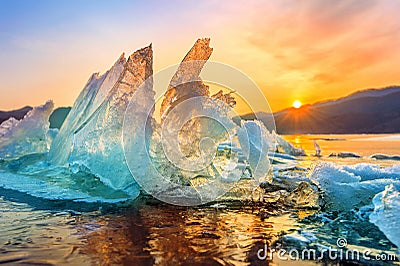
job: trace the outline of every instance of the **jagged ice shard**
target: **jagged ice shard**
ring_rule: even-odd
[[[201,96],[209,96],[209,88],[200,80],[200,73],[204,65],[211,55],[213,50],[213,49],[209,47],[210,40],[208,37],[203,39],[198,39],[194,45],[184,58],[178,69],[172,79],[166,92],[162,103],[160,112],[162,118],[165,118],[169,111],[180,102],[192,97]]]
[[[49,122],[49,117],[54,107],[53,101],[49,101],[41,106],[35,107],[25,115],[23,119],[19,121],[12,117],[4,122],[0,125],[0,159],[11,158],[15,158],[34,153],[43,153],[48,151],[48,132],[50,123]]]
[[[231,188],[249,169],[253,179],[257,182],[267,181],[266,177],[270,167],[268,152],[272,150],[274,140],[264,125],[258,122],[245,122],[241,127],[233,122],[232,109],[235,105],[235,100],[231,93],[224,94],[222,90],[212,95],[208,86],[203,83],[200,75],[213,50],[209,46],[210,39],[199,39],[186,55],[169,81],[167,91],[163,96],[160,108],[160,123],[156,122],[153,118],[154,107],[147,101],[143,101],[143,95],[151,90],[152,83],[142,85],[138,90],[127,110],[125,118],[124,135],[124,144],[127,161],[134,177],[146,192],[166,202],[183,205],[197,205],[218,198]],[[147,103],[139,107],[139,102]],[[242,152],[243,146],[248,148]]]
[[[112,67],[103,75],[93,74],[76,100],[69,114],[58,132],[48,129],[48,117],[53,105],[49,103],[43,107],[35,108],[32,112],[46,122],[39,122],[32,134],[40,135],[31,146],[32,151],[10,153],[10,149],[0,149],[12,157],[33,153],[47,153],[47,160],[50,164],[48,172],[45,164],[39,162],[32,168],[20,168],[10,177],[17,178],[21,173],[28,176],[26,182],[36,183],[35,192],[30,194],[52,196],[45,192],[45,182],[68,189],[73,189],[74,179],[84,173],[88,173],[95,189],[82,185],[78,190],[87,193],[76,197],[80,200],[92,201],[102,194],[105,186],[121,193],[107,195],[107,199],[114,201],[126,198],[127,193],[131,199],[137,197],[140,191],[136,181],[140,180],[149,185],[151,194],[156,190],[156,194],[168,194],[170,199],[188,196],[194,200],[188,205],[203,203],[216,198],[231,188],[232,184],[244,176],[248,177],[247,170],[256,182],[268,181],[267,175],[270,167],[270,159],[268,155],[272,153],[276,139],[263,124],[257,121],[245,121],[239,126],[233,122],[232,110],[236,102],[231,92],[226,94],[221,90],[212,96],[208,86],[203,83],[200,75],[213,50],[209,47],[210,39],[199,39],[186,55],[168,84],[160,108],[160,122],[155,122],[155,92],[153,87],[152,52],[151,46],[138,50],[127,59],[122,55]],[[30,114],[21,122],[11,119],[2,125],[3,147],[9,138],[8,128],[23,128],[30,123]],[[66,178],[61,182],[51,180],[61,173]],[[15,138],[19,139],[18,130],[11,130]],[[69,190],[67,199],[72,199],[75,194]],[[18,188],[4,179],[8,187]],[[28,140],[29,133],[24,132],[22,136]],[[191,188],[187,191],[180,190],[182,186]],[[281,140],[285,147],[294,148]],[[160,175],[164,181],[156,180]],[[131,159],[129,164],[125,155]],[[127,124],[129,129],[124,132]]]
[[[151,104],[139,106],[139,102],[150,102],[140,100],[144,98],[151,99],[146,94],[152,85],[151,81],[141,86],[128,107],[124,122],[129,126],[124,128],[124,145],[128,164],[135,178],[146,191],[156,197],[167,202],[184,205],[195,205],[207,202],[227,189],[227,183],[221,183],[221,174],[226,175],[226,161],[221,163],[225,166],[215,165],[213,161],[218,142],[234,133],[236,126],[227,114],[228,105],[224,101],[209,96],[209,88],[204,84],[199,76],[204,65],[211,54],[212,50],[209,46],[209,39],[199,39],[187,54],[171,79],[161,105],[160,110],[161,124],[152,119],[154,109]],[[231,100],[228,96],[224,99]]]
[[[126,61],[124,55],[121,56],[109,71],[99,77],[99,73],[94,73],[90,78],[82,91],[74,103],[57,136],[52,143],[49,153],[49,161],[54,164],[62,165],[67,163],[74,145],[74,135],[86,124],[93,114],[104,101],[109,92],[119,79],[123,71]]]
[[[78,164],[88,168],[90,172],[96,175],[105,184],[114,189],[123,191],[135,197],[140,193],[126,164],[121,141],[123,117],[127,106],[139,85],[152,75],[152,47],[148,46],[133,53],[127,60],[122,56],[108,72],[100,77],[92,77],[88,84],[75,103],[66,121],[55,140],[50,153],[50,160],[57,162],[64,163],[66,159],[71,164]]]

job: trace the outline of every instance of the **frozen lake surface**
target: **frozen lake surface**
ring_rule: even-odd
[[[51,200],[32,196],[10,189],[0,188],[0,264],[33,265],[106,265],[114,264],[137,265],[177,265],[184,262],[188,265],[264,265],[268,262],[259,259],[256,254],[267,242],[270,246],[301,249],[304,245],[308,247],[325,247],[337,248],[337,239],[342,237],[346,239],[348,248],[361,250],[370,249],[373,254],[396,254],[397,248],[378,227],[369,221],[368,216],[373,210],[373,205],[338,211],[297,208],[290,208],[274,202],[275,191],[265,195],[270,198],[261,202],[244,200],[240,201],[222,201],[198,207],[179,207],[166,204],[147,196],[141,196],[131,203],[105,203],[101,204]],[[304,148],[307,154],[314,154],[313,140],[317,140],[322,150],[322,157],[297,157],[294,168],[281,167],[278,176],[298,178],[310,176],[318,163],[331,163],[341,171],[355,171],[354,165],[362,163],[388,169],[400,163],[394,160],[377,160],[369,157],[374,154],[396,155],[400,153],[400,135],[303,135],[301,136],[285,136],[286,140]],[[293,262],[281,260],[274,255],[270,265],[285,265],[290,263],[315,265],[315,261],[309,260]],[[359,154],[362,158],[346,158],[328,157],[332,153],[338,153],[344,151]],[[386,261],[378,264],[387,265],[400,262]],[[323,259],[317,263],[325,264]]]

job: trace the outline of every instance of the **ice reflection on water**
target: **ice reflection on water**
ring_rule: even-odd
[[[288,213],[278,216],[271,216],[265,220],[260,213],[260,207],[233,207],[215,208],[211,207],[193,208],[185,208],[166,205],[144,203],[139,209],[129,209],[121,214],[100,216],[93,220],[82,223],[78,230],[86,242],[79,252],[93,255],[94,260],[102,261],[106,264],[150,265],[154,264],[161,265],[179,265],[184,262],[188,265],[247,265],[252,261],[257,261],[256,252],[263,243],[273,241],[281,231],[288,231],[295,226],[296,220]]]
[[[278,216],[263,214],[266,210],[258,206],[251,207],[242,205],[192,208],[170,206],[151,200],[140,200],[133,206],[120,210],[116,213],[85,212],[83,213],[50,211],[34,209],[26,204],[7,201],[1,200],[2,209],[7,211],[1,213],[2,224],[0,235],[0,263],[75,265],[87,265],[94,264],[107,265],[114,264],[137,265],[179,265],[184,262],[188,265],[247,265],[258,261],[256,253],[266,242],[273,242],[281,231],[289,231],[296,227],[296,220],[292,213],[288,212]]]

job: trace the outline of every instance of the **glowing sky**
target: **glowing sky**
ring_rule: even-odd
[[[211,45],[214,49],[211,60],[223,62],[241,70],[250,76],[262,89],[274,111],[290,106],[297,99],[304,103],[310,103],[325,99],[340,97],[361,89],[400,84],[400,1],[370,0],[301,1],[295,0],[255,1],[95,1],[8,1],[0,0],[0,111],[30,105],[42,104],[48,99],[54,99],[56,106],[71,106],[92,72],[105,72],[123,52],[130,53],[152,42],[154,51],[154,66],[156,71],[179,62],[198,37],[211,37]]]

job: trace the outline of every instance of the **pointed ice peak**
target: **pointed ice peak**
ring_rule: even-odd
[[[209,45],[210,43],[210,38],[204,38],[202,39],[198,39],[188,53],[187,53],[174,76],[171,81],[171,85],[173,86],[180,83],[185,80],[187,81],[199,77],[201,71],[204,65],[211,55],[213,50]],[[195,62],[187,64],[191,61],[197,61]]]
[[[95,79],[98,79],[100,75],[100,72],[96,72],[92,74],[89,79],[87,83],[89,83]]]
[[[164,95],[164,99],[161,106],[160,112],[162,120],[163,120],[169,112],[176,104],[185,99],[198,96],[209,96],[209,91],[208,86],[204,85],[199,76],[204,65],[211,55],[213,49],[209,47],[210,40],[208,37],[203,39],[198,39],[196,42],[184,58],[170,82],[167,92]]]
[[[118,63],[119,62],[125,62],[126,60],[125,55],[124,51],[114,65]]]
[[[125,55],[123,53],[108,71],[101,75],[98,73],[93,74],[83,89],[74,103],[59,132],[59,133],[53,141],[50,148],[49,157],[50,162],[57,164],[65,164],[69,157],[72,145],[72,138],[75,131],[82,127],[104,101],[116,83],[121,77],[126,65]]]
[[[152,45],[150,43],[150,45],[140,49],[131,54],[128,59],[128,67],[132,67],[132,62],[138,63],[139,62],[151,62],[151,66],[152,65],[153,53],[152,49]]]
[[[152,54],[152,43],[149,44],[149,45],[135,51],[131,56],[135,54],[139,54],[138,53],[144,56],[145,56],[151,52]]]
[[[153,53],[152,49],[151,44],[148,46],[140,49],[136,51],[130,55],[127,61],[126,68],[127,71],[123,74],[122,81],[133,86],[133,87],[128,89],[133,91],[137,89],[140,84],[146,80],[143,77],[147,78],[153,75]]]
[[[38,106],[34,107],[31,111],[28,112],[24,118],[31,115],[32,113],[39,112],[45,112],[49,114],[51,113],[54,107],[54,104],[52,100],[47,100],[45,104]]]
[[[102,74],[99,73],[101,72],[96,72],[91,75],[85,87],[88,87],[88,84],[95,82],[97,80],[101,80],[105,78],[111,72],[116,69],[118,69],[122,66],[124,66],[127,60],[125,57],[125,53],[123,52],[120,56],[115,62],[111,68]]]
[[[127,61],[126,56],[125,58],[125,54],[124,51],[110,69],[103,74],[103,75],[107,75],[108,73],[109,72],[116,68],[119,68],[121,66],[125,66],[125,65]]]
[[[68,159],[71,164],[78,163],[83,165],[93,173],[103,182],[109,186],[117,190],[122,190],[128,193],[135,198],[139,193],[134,180],[125,162],[121,138],[124,115],[128,105],[131,101],[133,96],[135,95],[137,102],[135,102],[138,111],[146,110],[146,105],[154,106],[154,94],[151,83],[147,86],[139,87],[142,83],[152,76],[152,62],[153,62],[151,45],[133,53],[128,59],[118,79],[114,82],[107,85],[109,89],[107,95],[95,111],[79,128],[71,130],[73,142],[71,143],[72,149]],[[89,108],[92,102],[88,102]],[[64,148],[61,152],[65,152]]]
[[[197,40],[191,49],[186,55],[183,60],[183,62],[187,61],[200,60],[204,60],[204,61],[208,60],[212,53],[213,49],[209,46],[210,42],[210,38],[202,38]]]

